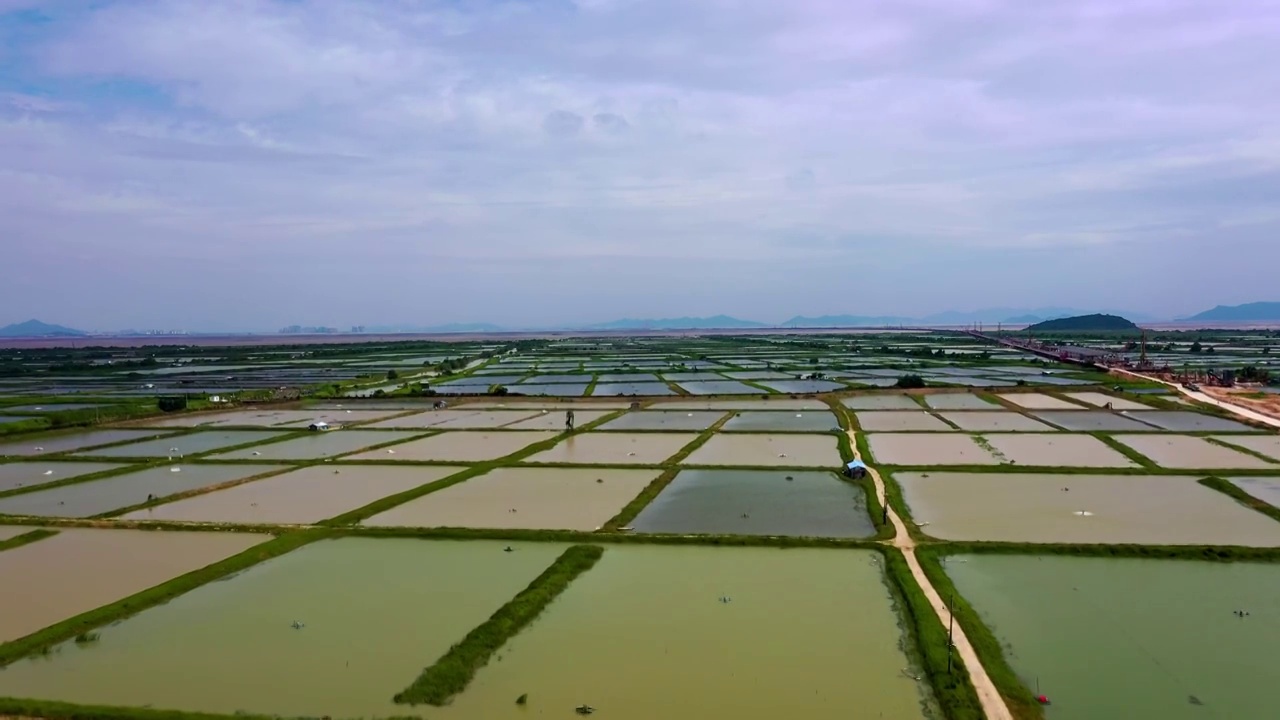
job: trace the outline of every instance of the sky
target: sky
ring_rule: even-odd
[[[1117,308],[1162,318],[1280,296],[1280,0],[503,0],[182,0],[0,0],[0,324],[34,318],[89,329],[265,330],[290,325],[493,323],[513,327],[722,313],[775,323],[797,314],[918,315],[991,306]]]

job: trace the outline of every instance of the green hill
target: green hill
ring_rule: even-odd
[[[1086,315],[1049,320],[1041,322],[1026,328],[1027,332],[1107,332],[1135,330],[1139,327],[1132,322],[1119,316],[1103,314]]]

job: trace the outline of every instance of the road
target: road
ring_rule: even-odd
[[[1221,408],[1240,417],[1280,429],[1280,420],[1247,408],[1220,400],[1202,392],[1190,390],[1176,383],[1165,381],[1158,378],[1119,368],[1112,368],[1113,372],[1152,382],[1164,384],[1176,390],[1185,396],[1196,401]]]
[[[914,579],[924,593],[935,613],[945,627],[950,625],[950,611],[925,574],[915,554],[915,543],[908,533],[903,522],[888,504],[884,482],[877,471],[868,464],[868,473],[874,482],[877,496],[882,506],[888,508],[887,515],[895,531],[895,537],[889,542],[903,554]],[[967,669],[987,720],[1013,720],[1013,715],[979,659],[975,650],[960,626],[956,624],[952,638],[953,646]],[[848,431],[851,447],[857,447],[854,431]],[[866,464],[869,459],[858,457]]]

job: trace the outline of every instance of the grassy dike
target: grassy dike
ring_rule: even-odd
[[[938,618],[920,587],[913,578],[902,553],[894,548],[881,548],[885,562],[885,571],[893,596],[900,606],[907,631],[915,642],[908,642],[909,653],[922,670],[940,705],[945,720],[981,720],[985,717],[979,700],[970,680],[968,672],[957,652],[952,655],[950,670],[948,670],[948,630]]]
[[[21,534],[0,542],[0,551],[14,549],[58,534],[58,530],[39,529]]]
[[[39,652],[101,626],[133,615],[151,607],[161,604],[198,587],[328,536],[328,530],[307,530],[280,536],[221,561],[183,575],[115,602],[68,619],[21,638],[0,644],[0,668],[22,657]]]
[[[1197,480],[1199,484],[1227,495],[1244,505],[1275,520],[1280,521],[1280,509],[1265,502],[1251,495],[1229,481],[1218,477],[1208,477]]]
[[[576,545],[569,548],[523,590],[420,674],[408,688],[395,696],[394,701],[403,704],[444,706],[453,696],[463,691],[479,670],[487,664],[491,656],[539,615],[574,579],[594,566],[604,553],[603,547],[592,545]]]
[[[1019,720],[1043,720],[1045,711],[1036,701],[1031,690],[1026,687],[1006,660],[998,640],[963,596],[959,594],[939,561],[940,554],[935,549],[922,547],[916,550],[917,558],[929,581],[940,595],[949,602],[956,621],[962,628],[978,656],[980,661],[1003,698],[1013,716]]]

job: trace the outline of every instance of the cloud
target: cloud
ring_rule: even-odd
[[[583,117],[574,113],[563,110],[554,110],[546,115],[543,121],[543,129],[547,134],[557,137],[568,137],[576,135],[582,130],[584,123]]]
[[[421,278],[452,273],[478,287],[500,277],[504,293],[472,299],[466,316],[510,323],[700,312],[774,315],[844,312],[923,314],[961,305],[1016,303],[1032,287],[1040,304],[1073,304],[1078,293],[1131,293],[1138,310],[1174,315],[1259,294],[1280,255],[1273,195],[1280,166],[1280,75],[1261,70],[1280,63],[1280,9],[1250,0],[1084,0],[1072,3],[1023,3],[1010,0],[800,0],[788,3],[585,0],[570,3],[232,0],[214,3],[51,0],[41,4],[1,1],[0,36],[0,237],[21,254],[0,264],[0,305],[25,318],[39,310],[19,280],[73,258],[93,258],[65,270],[95,303],[66,302],[51,319],[73,324],[190,326],[403,321],[414,307],[449,307],[459,289]],[[858,308],[817,289],[816,279],[869,262],[873,254],[881,292],[860,292]],[[208,280],[200,297],[173,304],[147,294],[157,267],[186,274],[194,262]],[[1147,249],[1168,273],[1194,267],[1201,279],[1193,288],[1132,277]],[[321,318],[297,298],[339,281],[359,288]],[[959,279],[1007,262],[1026,278],[981,285]],[[642,268],[692,287],[660,297],[634,274]],[[563,298],[540,303],[552,279],[590,299],[578,309]],[[1249,252],[1249,267],[1216,267],[1182,259]],[[1061,268],[1085,268],[1098,257],[1087,282]],[[263,273],[262,283],[241,282],[246,266]],[[799,288],[778,307],[778,283]]]

